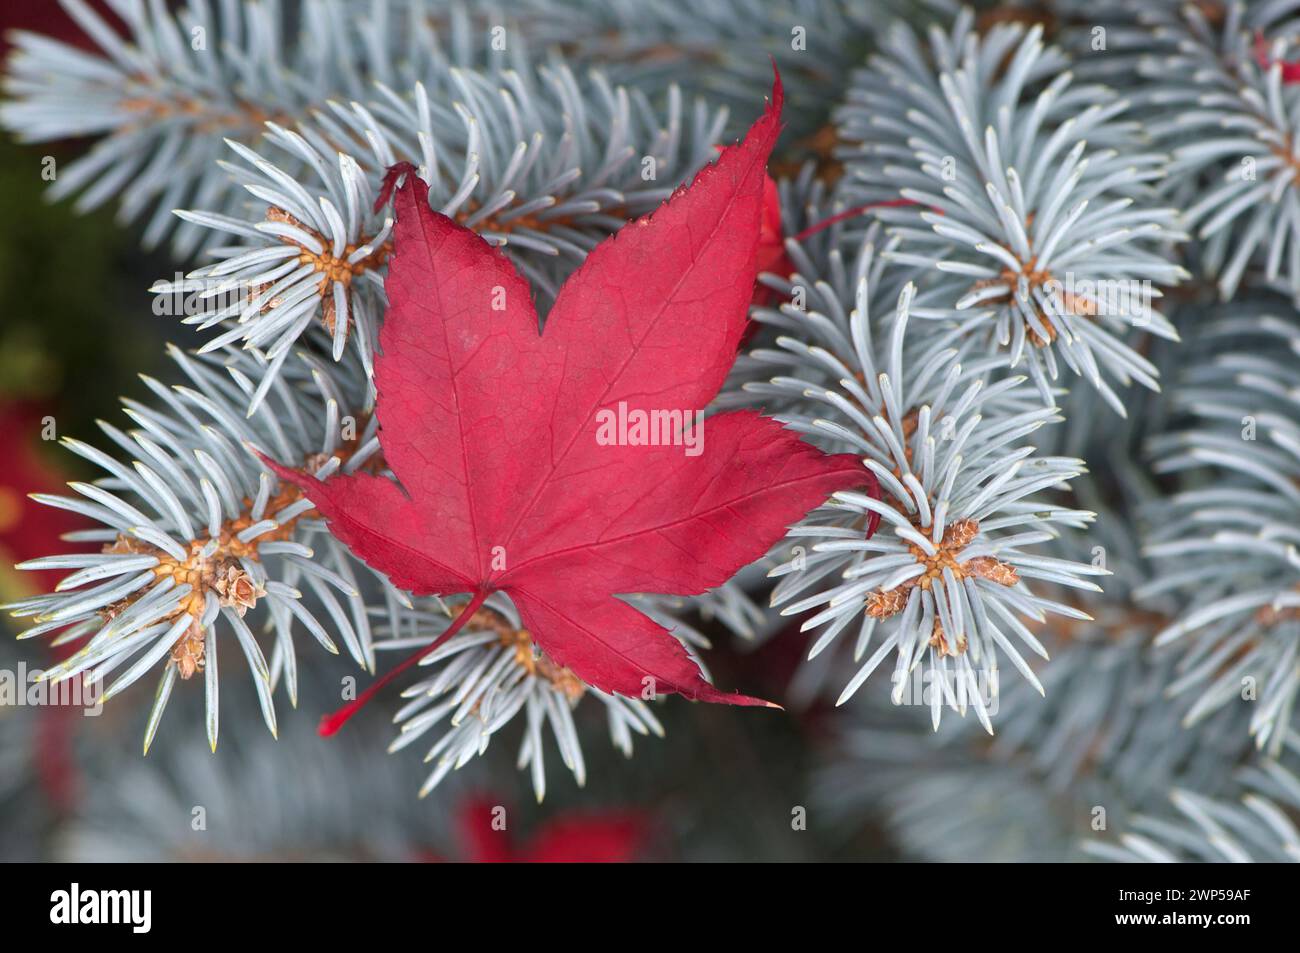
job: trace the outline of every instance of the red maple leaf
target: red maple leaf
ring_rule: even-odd
[[[508,832],[495,826],[496,809],[490,801],[478,797],[466,803],[459,812],[458,824],[465,860],[475,863],[626,863],[635,860],[648,839],[651,825],[648,816],[636,811],[570,812],[548,821],[522,846],[516,846]]]
[[[735,358],[753,291],[767,158],[779,131],[781,87],[777,78],[771,104],[746,135],[648,217],[633,221],[598,246],[562,287],[541,335],[529,287],[508,259],[473,232],[428,208],[427,188],[408,163],[390,170],[388,186],[406,174],[395,196],[394,250],[385,286],[389,302],[375,368],[380,447],[400,486],[386,477],[359,473],[322,480],[273,464],[279,476],[300,486],[356,555],[415,594],[473,593],[473,598],[444,635],[321,724],[331,734],[387,680],[450,637],[492,591],[507,592],[542,651],[593,687],[633,697],[675,692],[692,699],[746,705],[771,704],[709,685],[678,639],[615,595],[629,593],[700,594],[766,553],[790,525],[836,490],[861,485],[876,493],[875,480],[854,455],[824,455],[772,420],[750,411],[719,414],[685,431],[661,425],[671,412],[688,421],[717,394]],[[645,420],[660,420],[658,443],[644,425]]]

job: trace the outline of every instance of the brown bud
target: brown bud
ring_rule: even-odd
[[[875,618],[887,618],[901,612],[906,606],[910,587],[901,586],[890,590],[873,592],[868,595],[866,603],[866,613]]]
[[[948,525],[945,529],[942,540],[942,548],[951,555],[955,556],[973,540],[978,533],[979,529],[978,521],[971,519],[960,519]]]
[[[205,657],[205,632],[197,620],[194,620],[173,647],[171,651],[171,660],[176,663],[180,677],[184,680],[191,678],[196,672],[204,669]]]
[[[259,598],[266,595],[265,590],[259,585],[240,567],[233,563],[227,563],[219,573],[212,587],[219,593],[221,606],[234,607],[239,616],[243,617],[247,609],[255,606]]]
[[[966,573],[983,578],[1007,587],[1015,586],[1019,580],[1018,573],[1014,566],[1000,561],[991,556],[982,556],[968,560],[961,566]]]

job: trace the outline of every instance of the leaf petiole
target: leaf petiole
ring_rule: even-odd
[[[374,682],[352,702],[323,717],[318,728],[319,736],[328,737],[334,734],[379,691],[396,677],[444,644],[455,635],[483,604],[489,593],[485,588],[476,592],[457,617],[451,621],[447,629],[431,643],[410,656]]]

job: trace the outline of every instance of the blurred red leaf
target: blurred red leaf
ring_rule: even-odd
[[[508,830],[498,829],[498,818],[505,820],[505,811],[484,798],[477,798],[464,805],[458,815],[458,827],[463,846],[465,860],[476,863],[624,863],[634,861],[646,845],[651,827],[648,815],[638,811],[566,813],[546,821],[524,845],[515,845]]]

